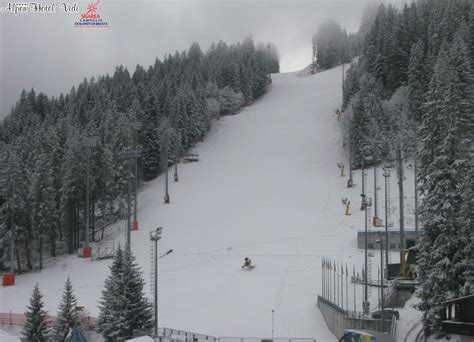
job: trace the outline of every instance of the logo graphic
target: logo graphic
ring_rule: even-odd
[[[90,3],[87,7],[87,11],[81,14],[81,16],[80,20],[75,22],[75,27],[108,27],[108,22],[101,18],[101,17],[98,12],[98,5],[100,1],[101,0],[98,0],[94,3]]]

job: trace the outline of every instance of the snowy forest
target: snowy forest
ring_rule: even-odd
[[[471,0],[432,1],[419,0],[399,9],[393,6],[381,5],[370,30],[362,43],[360,56],[351,63],[344,86],[342,109],[349,114],[348,137],[353,164],[360,166],[365,158],[370,156],[377,161],[394,159],[397,154],[406,159],[416,159],[419,165],[416,175],[421,204],[418,211],[424,233],[418,246],[418,276],[421,286],[418,294],[422,300],[418,308],[424,312],[425,332],[427,336],[440,332],[442,301],[474,293],[474,240],[472,215],[474,168],[473,162],[474,106],[474,6]]]
[[[8,259],[9,231],[14,227],[15,252],[17,273],[43,266],[43,255],[54,256],[65,253],[74,253],[85,239],[86,210],[86,168],[90,162],[90,241],[102,238],[95,230],[105,222],[119,219],[123,214],[129,176],[134,177],[123,154],[129,148],[139,148],[143,151],[137,167],[139,181],[148,181],[160,174],[164,168],[175,162],[175,158],[191,148],[206,135],[213,120],[223,115],[235,113],[242,107],[250,104],[266,92],[270,81],[269,73],[279,72],[278,53],[274,45],[255,44],[250,36],[239,43],[231,46],[223,42],[214,43],[205,54],[196,42],[186,51],[168,55],[146,69],[138,64],[132,75],[124,66],[118,66],[113,74],[85,80],[67,94],[53,97],[33,91],[23,91],[16,105],[0,126],[0,236],[3,240],[3,266]],[[164,145],[169,151],[164,154]],[[165,154],[169,160],[163,161]]]

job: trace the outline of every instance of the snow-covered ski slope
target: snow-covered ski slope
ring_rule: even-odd
[[[160,254],[172,249],[172,253],[159,260],[159,325],[217,336],[271,336],[273,308],[275,312],[275,337],[312,337],[320,341],[335,341],[316,305],[317,295],[321,290],[320,258],[328,257],[348,264],[350,273],[354,264],[360,270],[363,264],[363,254],[356,246],[357,229],[363,229],[363,213],[357,209],[360,204],[360,173],[354,173],[356,187],[346,189],[346,177],[340,177],[337,162],[345,161],[340,124],[334,113],[341,100],[341,67],[308,77],[297,77],[296,73],[274,75],[271,92],[237,115],[224,117],[215,124],[205,141],[196,147],[200,162],[179,165],[179,183],[173,183],[170,176],[170,204],[163,204],[164,176],[146,184],[139,195],[139,212],[140,230],[132,233],[132,247],[149,283],[150,275],[150,250],[149,231],[159,226],[163,226],[163,234],[159,244]],[[44,271],[17,276],[17,286],[1,289],[0,312],[24,312],[34,284],[38,283],[45,296],[46,307],[55,313],[65,279],[70,275],[78,299],[95,317],[98,313],[97,305],[110,261],[91,261],[69,256],[58,260]],[[351,216],[345,216],[340,197],[348,197],[354,205]],[[250,272],[241,270],[244,257],[250,257],[257,267]],[[116,229],[123,229],[125,222],[119,222]],[[123,239],[123,235],[114,237],[116,241]],[[363,291],[357,287],[358,296]]]

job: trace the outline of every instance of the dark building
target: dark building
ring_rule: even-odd
[[[443,303],[445,309],[441,312],[442,322],[442,327],[443,331],[452,336],[458,338],[458,341],[474,341],[474,295],[469,296],[463,297],[447,301]]]

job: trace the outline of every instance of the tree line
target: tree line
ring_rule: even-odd
[[[367,3],[364,8],[362,15],[361,23],[358,31],[354,33],[349,33],[337,22],[331,19],[325,21],[320,24],[317,33],[313,36],[312,43],[312,49],[313,53],[312,60],[312,72],[314,73],[320,69],[324,70],[329,69],[344,63],[350,63],[354,57],[360,55],[360,50],[366,36],[370,30],[377,14],[377,6],[372,3]]]
[[[355,164],[361,164],[365,156],[374,156],[378,159],[391,158],[397,152],[406,157],[416,158],[419,164],[416,177],[422,203],[419,212],[424,233],[418,245],[418,276],[421,286],[419,290],[421,301],[419,308],[424,312],[424,327],[427,335],[440,334],[442,302],[457,297],[474,294],[474,259],[473,220],[472,216],[474,167],[473,162],[474,108],[474,5],[468,0],[435,1],[418,0],[399,9],[392,6],[380,5],[374,22],[364,41],[358,61],[353,62],[348,71],[344,87],[342,108],[349,114],[348,133],[352,157]]]
[[[213,121],[223,115],[235,113],[243,106],[248,105],[265,93],[270,81],[269,72],[279,72],[278,52],[274,46],[261,44],[256,45],[250,36],[240,43],[229,45],[223,42],[213,43],[205,54],[196,42],[186,51],[168,55],[147,68],[137,65],[132,75],[124,66],[117,67],[114,74],[87,79],[64,95],[49,97],[42,93],[24,90],[10,114],[0,123],[0,239],[3,238],[2,261],[9,260],[8,234],[13,227],[15,246],[15,266],[18,272],[42,266],[43,254],[53,256],[64,253],[74,253],[85,239],[86,210],[86,169],[90,170],[90,221],[91,240],[101,238],[96,235],[96,227],[107,218],[117,219],[124,210],[128,179],[135,177],[122,153],[131,148],[142,148],[142,155],[138,163],[139,180],[152,180],[174,161],[173,156],[181,154],[203,139]],[[170,150],[164,154],[164,145]],[[170,160],[162,160],[166,154]]]

